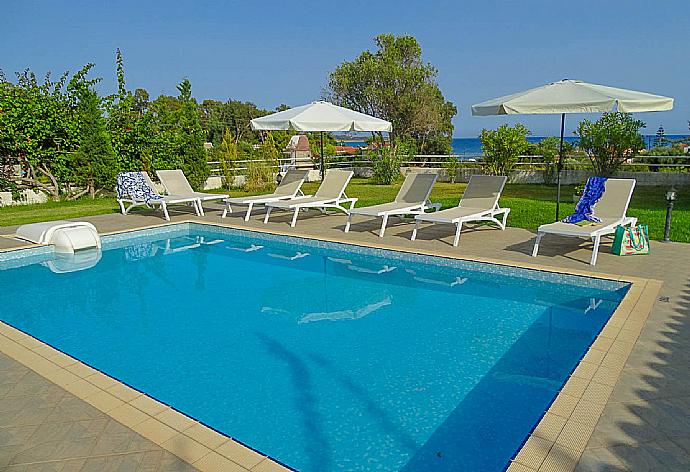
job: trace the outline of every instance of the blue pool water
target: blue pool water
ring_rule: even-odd
[[[68,272],[71,262],[46,253],[17,260],[17,254],[0,255],[0,319],[288,465],[303,471],[356,470],[502,470],[542,415],[629,287],[622,283],[275,236],[196,225],[175,225],[163,229],[106,237],[100,262],[86,270]]]

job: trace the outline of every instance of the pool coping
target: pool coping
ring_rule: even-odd
[[[164,227],[193,224],[307,239],[363,247],[542,271],[626,282],[630,284],[629,290],[551,404],[505,468],[511,472],[570,470],[574,469],[592,434],[613,389],[653,307],[662,284],[659,280],[615,275],[576,269],[568,269],[482,257],[470,257],[445,252],[441,254],[420,249],[413,250],[386,244],[354,242],[345,238],[314,237],[307,234],[244,227],[223,222],[208,222],[189,219],[103,233],[103,236]],[[0,320],[0,350],[17,361],[202,471],[248,470],[263,472],[292,470],[289,467],[139,391],[5,323]],[[22,247],[6,249],[3,253],[40,247],[32,243]]]

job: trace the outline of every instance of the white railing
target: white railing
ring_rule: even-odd
[[[268,163],[270,168],[278,169],[282,171],[291,168],[301,168],[314,167],[314,161],[310,158],[280,158],[273,162],[261,159],[240,160],[232,161],[229,166],[229,169],[232,173],[241,174],[248,169],[248,165],[252,163]],[[211,169],[211,176],[221,176],[224,172],[221,161],[209,161],[208,163]]]
[[[449,158],[458,158],[458,167],[482,167],[482,155],[454,155],[414,155],[412,160],[402,160],[402,165],[406,167],[413,167],[417,166],[435,168],[447,167]],[[678,156],[648,156],[640,155],[623,164],[623,168],[627,167],[646,166],[650,168],[690,168],[690,155]],[[269,167],[283,172],[290,168],[318,169],[319,160],[310,158],[281,158],[269,163]],[[326,168],[343,167],[371,167],[374,162],[370,159],[358,158],[348,159],[344,156],[328,156],[326,160]],[[555,167],[555,162],[548,162],[541,160],[542,156],[534,155],[523,155],[515,165],[519,168],[534,166],[543,168],[549,166]],[[262,159],[234,160],[228,171],[234,174],[243,174],[251,163],[268,162]],[[565,164],[565,168],[572,169],[590,168],[591,164],[587,158],[578,156],[579,161],[568,160]],[[224,172],[221,161],[209,161],[212,176],[223,176]],[[687,161],[687,163],[667,163],[653,162],[660,159],[676,161]]]

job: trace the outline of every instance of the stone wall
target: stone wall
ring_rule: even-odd
[[[32,189],[25,189],[20,192],[19,199],[14,199],[12,193],[13,192],[0,192],[0,206],[27,205],[37,203],[44,203],[48,201],[48,196],[44,192],[31,190]]]
[[[646,172],[617,172],[616,178],[631,178],[636,179],[637,185],[664,186],[690,186],[690,173]],[[541,184],[545,183],[543,170],[519,170],[511,172],[510,183]],[[589,171],[577,170],[564,170],[561,175],[561,182],[565,185],[574,185],[583,183],[593,174]],[[436,172],[440,174],[440,181],[449,181],[446,169],[425,167],[404,167],[400,169],[404,175],[410,172]],[[456,182],[468,182],[471,175],[481,174],[481,170],[477,168],[460,168],[457,173]],[[350,169],[354,171],[356,177],[370,178],[373,173],[372,169],[367,167],[355,167]],[[548,183],[555,183],[555,174],[554,172]]]

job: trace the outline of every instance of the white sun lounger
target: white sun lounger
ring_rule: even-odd
[[[143,172],[123,172],[118,175],[118,196],[117,200],[123,215],[127,214],[132,208],[139,206],[151,207],[156,205],[160,206],[164,214],[166,220],[170,220],[168,207],[172,205],[183,204],[193,206],[197,215],[200,216],[200,204],[198,198],[192,196],[170,195],[161,196],[155,189],[154,185],[147,173]],[[127,182],[126,186],[119,184],[122,182]],[[141,177],[136,177],[137,173]],[[124,205],[129,203],[129,207]]]
[[[511,209],[499,207],[498,202],[508,177],[502,176],[472,175],[457,207],[447,209],[431,213],[420,214],[415,217],[416,223],[410,240],[415,240],[419,228],[422,221],[451,224],[457,225],[453,246],[458,246],[463,223],[485,221],[496,223],[501,229],[505,230],[507,217]],[[496,217],[502,216],[501,221]]]
[[[228,213],[232,213],[232,209],[231,205],[247,205],[248,207],[244,218],[245,222],[249,220],[254,205],[264,205],[268,203],[291,199],[301,195],[301,187],[308,175],[308,171],[293,170],[289,170],[272,194],[259,195],[233,198],[227,198],[223,201],[228,205],[221,216],[225,218]]]
[[[202,202],[207,201],[227,199],[229,195],[225,194],[217,194],[213,193],[197,192],[193,190],[182,170],[177,169],[173,170],[158,170],[156,174],[169,195],[174,195],[197,198],[200,216],[204,216],[204,212]]]
[[[584,238],[590,238],[594,244],[590,265],[596,264],[601,237],[605,235],[613,234],[618,226],[634,226],[637,222],[637,218],[626,216],[627,211],[636,182],[634,179],[606,179],[604,192],[599,200],[593,206],[594,215],[601,219],[601,222],[586,226],[562,222],[558,222],[542,225],[538,228],[532,255],[536,257],[538,253],[540,241],[545,234],[551,234]]]
[[[267,210],[263,223],[267,223],[273,209],[293,210],[294,212],[290,227],[295,227],[299,211],[305,209],[313,208],[318,209],[324,212],[329,208],[334,208],[347,213],[347,209],[343,207],[343,204],[350,202],[350,208],[351,210],[358,198],[350,198],[345,194],[345,190],[354,173],[351,171],[347,171],[334,169],[327,172],[324,179],[319,188],[314,196],[308,196],[296,197],[288,200],[266,203]]]
[[[377,217],[382,217],[382,223],[379,236],[383,238],[388,220],[389,216],[399,216],[402,220],[405,215],[413,214],[416,215],[424,213],[431,208],[438,210],[441,204],[430,204],[429,197],[433,187],[438,177],[437,173],[410,173],[406,177],[400,189],[393,202],[365,207],[351,209],[348,213],[348,219],[344,231],[348,232],[350,228],[352,220],[352,215],[359,215]]]

